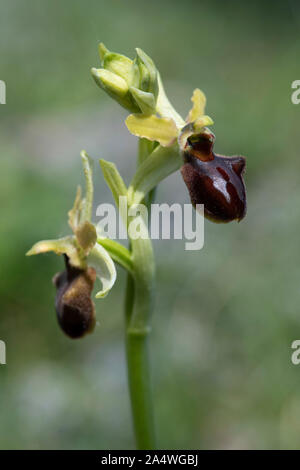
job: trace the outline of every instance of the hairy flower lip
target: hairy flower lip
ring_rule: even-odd
[[[57,290],[55,302],[55,308],[59,325],[66,335],[73,339],[80,338],[93,331],[95,324],[95,307],[91,297],[92,290],[96,279],[96,271],[92,268],[83,269],[72,266],[69,261],[69,258],[65,255],[65,261],[66,269],[53,277],[53,282]]]

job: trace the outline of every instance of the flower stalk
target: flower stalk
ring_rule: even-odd
[[[64,238],[47,240],[36,243],[27,254],[32,255],[50,251],[65,256],[66,270],[54,277],[54,283],[57,290],[56,307],[59,324],[69,337],[78,338],[90,333],[95,325],[95,308],[90,296],[97,275],[102,284],[102,289],[97,293],[96,298],[104,297],[112,287],[116,278],[115,261],[127,271],[126,297],[124,306],[127,367],[130,397],[135,435],[138,449],[155,449],[154,419],[149,354],[149,341],[155,289],[155,263],[152,244],[148,231],[148,223],[139,205],[145,204],[151,217],[151,204],[155,195],[156,186],[168,176],[181,168],[181,172],[190,194],[192,204],[196,207],[203,202],[207,207],[204,216],[216,222],[228,222],[242,219],[246,212],[246,196],[243,178],[245,163],[244,157],[224,157],[213,153],[214,134],[206,127],[213,124],[212,118],[204,114],[206,102],[205,94],[196,88],[192,97],[193,105],[185,121],[177,112],[168,100],[158,71],[152,59],[140,49],[136,49],[136,56],[134,60],[110,51],[101,42],[99,49],[101,68],[92,68],[91,73],[97,85],[130,113],[124,122],[130,132],[139,138],[136,172],[127,188],[115,164],[101,159],[100,164],[104,178],[112,194],[129,237],[129,248],[103,236],[92,222],[93,193],[92,161],[85,151],[81,153],[86,185],[85,198],[79,186],[73,207],[67,215],[72,234]],[[131,232],[132,224],[140,230]]]
[[[126,340],[126,349],[128,380],[132,413],[136,442],[138,449],[155,449],[152,391],[150,372],[149,351],[150,318],[152,313],[153,299],[154,264],[151,243],[150,240],[145,243],[140,243],[132,242],[132,250],[134,262],[134,269],[133,276],[128,274],[126,290],[125,310]]]

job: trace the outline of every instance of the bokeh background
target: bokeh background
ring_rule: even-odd
[[[225,225],[205,224],[205,248],[199,252],[186,252],[181,241],[155,242],[157,261],[157,294],[151,347],[153,380],[159,447],[172,449],[207,448],[261,449],[300,448],[300,368],[291,363],[291,342],[300,338],[300,188],[299,127],[300,107],[291,103],[291,82],[299,78],[300,18],[299,1],[211,2],[166,0],[139,1],[59,0],[0,0],[0,78],[7,83],[7,104],[0,106],[0,195],[1,213],[0,246],[0,338],[7,344],[7,365],[0,365],[0,448],[7,449],[125,449],[134,447],[126,379],[122,311],[125,275],[120,268],[114,289],[106,299],[97,302],[98,326],[93,334],[79,341],[70,341],[58,328],[53,305],[55,292],[51,282],[53,274],[62,269],[62,260],[52,254],[27,259],[24,254],[36,240],[67,234],[67,212],[72,204],[77,184],[82,181],[79,151],[85,148],[95,159],[96,203],[112,200],[97,164],[98,157],[114,161],[128,183],[134,170],[137,139],[127,133],[124,123],[126,113],[97,88],[89,73],[90,66],[98,66],[97,43],[101,40],[111,49],[133,56],[136,45],[143,48],[155,61],[162,74],[170,99],[183,115],[187,114],[193,89],[200,86],[208,97],[207,111],[215,121],[216,151],[225,154],[242,154],[247,156],[248,215],[242,223]],[[156,201],[188,203],[188,194],[180,175],[172,175],[159,189]]]

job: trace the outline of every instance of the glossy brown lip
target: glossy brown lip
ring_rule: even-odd
[[[234,220],[240,221],[246,216],[246,192],[243,178],[246,162],[244,157],[240,156],[236,156],[230,157],[218,155],[213,152],[213,140],[208,136],[202,133],[198,136],[193,136],[187,140],[184,152],[184,164],[181,169],[181,173],[189,192],[192,204],[204,204],[204,213],[207,218],[215,222],[224,223],[230,222]]]

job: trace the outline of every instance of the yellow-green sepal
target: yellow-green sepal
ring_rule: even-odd
[[[178,130],[174,121],[170,118],[162,118],[155,115],[146,116],[141,114],[132,114],[128,116],[125,122],[128,129],[132,134],[142,138],[145,138],[151,141],[156,141],[160,143],[163,147],[168,147],[172,145],[175,141],[178,135]]]
[[[62,255],[63,254],[67,255],[72,265],[79,268],[85,268],[85,261],[78,250],[78,247],[74,236],[67,236],[62,238],[57,239],[47,240],[40,241],[34,244],[30,250],[26,254],[26,256],[30,256],[49,252],[53,252],[58,255]]]

